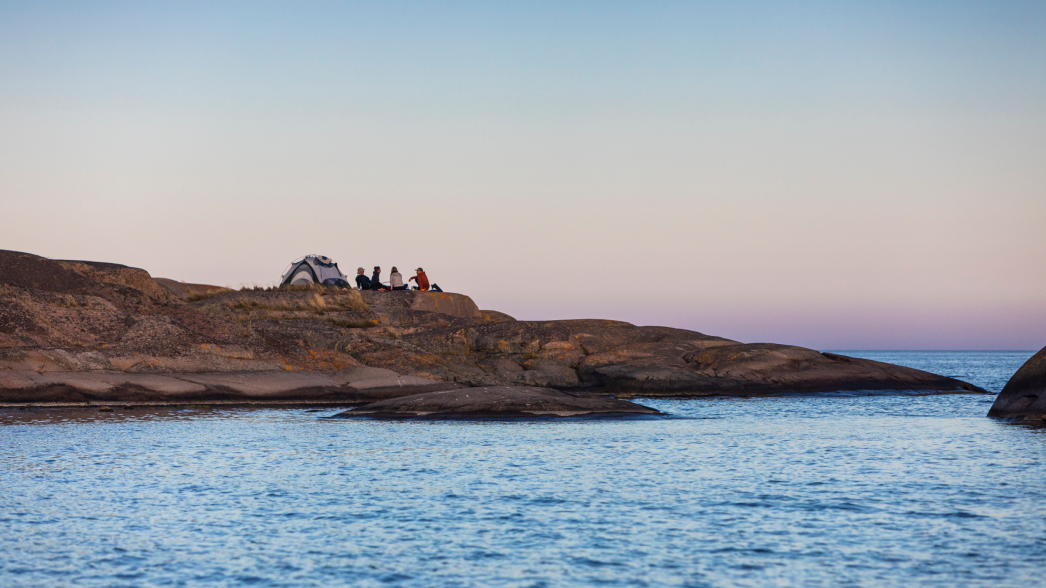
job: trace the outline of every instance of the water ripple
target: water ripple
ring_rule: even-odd
[[[72,410],[0,411],[0,586],[178,586],[201,585],[300,586],[846,586],[1024,586],[1041,584],[1046,550],[1046,430],[1009,425],[984,418],[988,406],[982,396],[643,400],[680,418],[621,422],[400,422],[325,420],[333,411],[245,409],[138,410],[103,414]],[[941,365],[975,383],[997,391],[1004,371],[1023,361],[1019,354],[962,356],[938,353],[901,356],[915,367]]]

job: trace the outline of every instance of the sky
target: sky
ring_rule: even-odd
[[[480,306],[527,320],[602,318],[691,329],[746,342],[790,343],[821,349],[1039,349],[1046,335],[1046,2],[241,2],[0,2],[0,247],[54,258],[106,261],[144,268],[157,277],[221,285],[273,285],[291,261],[310,252],[331,256],[351,276],[357,267],[423,268],[444,290],[469,294]]]

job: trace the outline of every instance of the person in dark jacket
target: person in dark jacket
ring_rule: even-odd
[[[365,274],[364,268],[360,267],[357,272],[356,281],[357,287],[361,290],[371,290],[371,281]]]
[[[388,290],[389,288],[381,283],[380,278],[381,269],[380,266],[374,266],[373,273],[371,277],[371,290]]]
[[[417,289],[423,291],[427,291],[429,288],[429,282],[426,274],[423,269],[419,267],[416,271],[416,275],[410,278],[408,281],[417,281]]]

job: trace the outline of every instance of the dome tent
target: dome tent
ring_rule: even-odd
[[[339,269],[336,262],[325,256],[310,254],[292,262],[288,268],[281,277],[280,286],[317,284],[343,286],[349,286],[347,278]]]

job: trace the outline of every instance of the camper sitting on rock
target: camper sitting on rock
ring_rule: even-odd
[[[390,285],[393,290],[407,290],[408,286],[404,284],[402,274],[399,272],[397,267],[393,266],[391,270],[390,277]]]
[[[410,278],[409,281],[417,281],[417,286],[415,289],[423,291],[427,291],[429,288],[429,282],[426,274],[420,266],[416,271],[416,275]]]
[[[360,267],[357,272],[356,281],[357,287],[361,290],[370,290],[372,285],[370,279],[365,274],[364,268]]]

